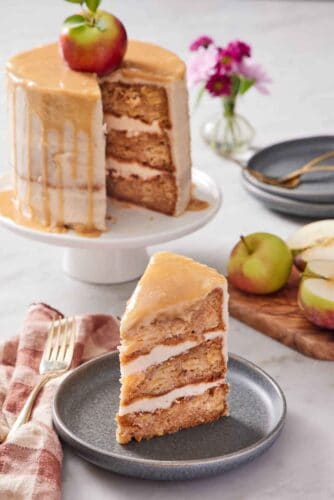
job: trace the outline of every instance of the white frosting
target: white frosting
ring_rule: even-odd
[[[140,356],[132,361],[121,365],[121,375],[124,377],[139,372],[144,371],[151,366],[162,363],[173,357],[177,356],[201,344],[202,341],[189,340],[175,345],[159,345],[154,347],[148,354]],[[212,340],[219,337],[223,339],[224,344],[226,336],[224,330],[213,331],[204,333],[205,341]],[[122,352],[122,347],[118,349]]]
[[[183,398],[197,396],[202,394],[209,389],[220,385],[224,383],[226,379],[222,378],[215,381],[195,384],[190,384],[173,390],[161,396],[150,398],[144,398],[133,402],[128,405],[120,405],[119,412],[120,416],[130,413],[143,412],[153,412],[158,409],[165,409],[171,406],[174,401],[180,398]]]
[[[107,157],[106,164],[107,170],[112,170],[114,176],[121,176],[127,178],[132,176],[136,176],[143,180],[150,179],[160,176],[167,175],[165,171],[144,166],[136,162],[123,162],[116,159],[112,157]]]
[[[125,116],[117,117],[109,113],[105,113],[104,117],[104,121],[106,125],[107,132],[111,130],[111,129],[121,131],[119,130],[128,131],[128,134],[132,132],[145,133],[154,133],[161,134],[161,129],[158,121],[155,121],[151,124],[147,124],[137,119],[132,118]]]
[[[165,86],[168,98],[170,118],[172,125],[172,129],[167,131],[171,146],[171,153],[176,172],[176,182],[178,190],[178,196],[175,211],[175,215],[179,215],[185,211],[189,203],[191,192],[191,167],[190,144],[189,114],[188,105],[188,93],[186,83],[182,79],[168,84]]]

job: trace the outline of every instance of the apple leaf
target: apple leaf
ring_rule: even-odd
[[[84,16],[80,15],[72,15],[65,19],[64,24],[70,28],[78,27],[86,25],[86,19]]]
[[[96,12],[101,2],[101,0],[85,0],[86,5],[89,10],[94,13]]]

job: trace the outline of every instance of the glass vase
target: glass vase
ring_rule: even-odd
[[[233,156],[248,149],[251,144],[255,134],[255,131],[247,119],[235,112],[235,102],[224,102],[223,111],[221,114],[207,121],[202,127],[202,135],[205,140],[215,152],[223,156]]]

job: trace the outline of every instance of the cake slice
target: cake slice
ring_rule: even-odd
[[[118,442],[124,444],[134,439],[138,441],[170,433],[200,424],[213,421],[228,413],[228,385],[226,381],[227,361],[228,292],[226,279],[215,270],[185,257],[167,252],[162,252],[154,255],[127,305],[121,324],[120,366],[121,370],[121,388],[117,435]]]

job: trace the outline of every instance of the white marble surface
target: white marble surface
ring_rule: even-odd
[[[257,143],[263,145],[281,139],[308,134],[332,133],[334,120],[334,67],[332,63],[334,40],[334,4],[330,2],[187,0],[147,0],[137,1],[105,0],[104,5],[122,18],[131,37],[152,40],[185,55],[189,41],[199,34],[208,33],[223,41],[239,36],[252,43],[255,57],[265,65],[274,80],[271,97],[260,96],[253,90],[239,106],[258,130]],[[256,362],[280,383],[287,397],[288,411],[286,426],[280,439],[265,455],[240,469],[209,479],[175,483],[152,482],[122,477],[100,470],[78,458],[66,448],[63,472],[63,500],[117,499],[156,500],[198,500],[203,498],[233,500],[326,500],[334,497],[334,364],[309,359],[233,320],[230,329],[230,350]],[[61,250],[21,239],[0,227],[0,338],[7,338],[19,329],[26,307],[32,301],[45,301],[67,313],[106,312],[121,314],[135,283],[113,286],[94,286],[73,281],[62,274],[60,268]],[[199,125],[215,108],[214,103],[206,101],[192,117],[193,159],[195,165],[211,174],[223,189],[224,204],[216,219],[200,232],[162,246],[193,257],[223,270],[230,250],[240,234],[260,230],[275,232],[285,237],[301,224],[300,220],[288,218],[267,211],[243,191],[237,167],[218,158],[204,146],[199,136]],[[73,6],[59,0],[10,0],[1,11],[2,21],[0,33],[0,67],[4,66],[6,58],[17,51],[55,39],[63,18],[73,11]],[[1,77],[0,100],[0,164],[5,169],[7,158],[4,82]]]

